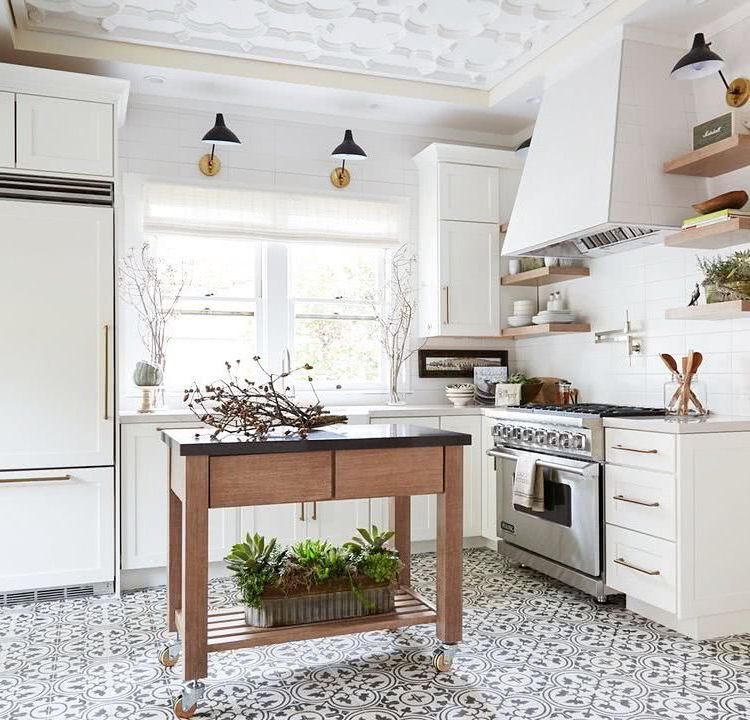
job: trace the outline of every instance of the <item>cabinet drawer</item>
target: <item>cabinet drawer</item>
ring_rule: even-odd
[[[605,516],[608,523],[668,540],[675,540],[676,517],[675,500],[675,483],[674,476],[645,470],[608,465],[606,469],[605,502]]]
[[[606,462],[618,465],[642,468],[662,472],[674,472],[675,464],[675,438],[672,434],[615,429],[605,429]]]
[[[46,588],[114,581],[114,468],[86,468],[4,472],[0,473],[0,547],[5,549],[0,554],[0,592]]]
[[[607,524],[606,529],[606,585],[636,599],[669,612],[676,612],[677,603],[676,590],[676,547],[674,543]]]
[[[425,448],[402,448],[386,450],[354,450],[337,452],[335,456],[336,477],[335,488],[335,498],[340,499],[366,497],[383,497],[443,493],[443,447],[427,447]]]
[[[282,453],[229,457],[214,457],[210,459],[210,507],[240,507],[245,505],[286,503],[333,499],[332,453],[327,451],[316,452]]]

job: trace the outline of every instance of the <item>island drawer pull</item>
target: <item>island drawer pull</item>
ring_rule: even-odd
[[[0,483],[5,483],[9,484],[14,483],[20,483],[48,481],[66,481],[71,479],[71,475],[67,474],[60,476],[34,477],[6,478],[0,478]]]
[[[634,504],[639,505],[644,507],[655,508],[660,506],[660,502],[649,502],[641,500],[636,499],[628,498],[622,495],[613,495],[613,500]]]
[[[629,563],[622,558],[618,558],[614,559],[614,564],[618,564],[641,573],[651,576],[658,576],[661,574],[659,570],[648,570],[635,565]]]
[[[612,447],[616,449],[624,451],[637,453],[642,454],[658,454],[658,450],[654,449],[644,450],[642,449],[630,448],[619,444]]]

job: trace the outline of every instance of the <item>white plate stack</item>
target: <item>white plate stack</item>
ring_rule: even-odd
[[[455,407],[460,407],[465,406],[474,399],[475,385],[471,383],[460,383],[456,384],[447,385],[445,389],[446,396]]]
[[[508,325],[512,327],[519,327],[531,325],[533,316],[536,308],[536,302],[533,300],[518,300],[513,302],[513,314],[507,318]]]
[[[544,310],[533,317],[532,322],[537,325],[556,323],[561,323],[565,324],[574,322],[576,318],[575,313],[568,311],[560,311]]]

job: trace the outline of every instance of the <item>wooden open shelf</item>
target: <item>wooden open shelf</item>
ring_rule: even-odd
[[[666,319],[681,320],[722,320],[746,317],[750,317],[750,301],[741,300],[707,304],[689,307],[670,309],[666,310]]]
[[[588,267],[574,266],[555,266],[553,267],[545,267],[523,272],[513,275],[506,275],[501,277],[501,284],[508,286],[533,286],[537,287],[579,278],[589,276],[590,272]]]
[[[664,242],[665,246],[672,247],[689,248],[711,250],[750,242],[750,217],[735,217],[728,220],[700,227],[688,228],[667,237]]]
[[[739,134],[685,154],[664,163],[663,169],[665,173],[669,173],[703,177],[715,177],[750,165],[750,134]]]
[[[581,333],[588,333],[591,329],[589,323],[552,323],[550,324],[534,325],[515,328],[507,328],[502,330],[501,337],[519,339],[525,338],[558,334]]]
[[[246,624],[244,607],[224,608],[209,610],[208,625],[208,651],[213,652],[275,644],[378,630],[394,629],[419,624],[436,623],[437,615],[434,606],[409,588],[401,588],[396,591],[395,611],[368,616],[300,625],[261,628]],[[175,616],[178,629],[184,638],[182,612],[178,609]]]

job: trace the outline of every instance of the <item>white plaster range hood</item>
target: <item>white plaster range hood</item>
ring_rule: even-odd
[[[663,174],[663,162],[690,149],[691,127],[696,123],[691,84],[670,79],[669,72],[680,50],[629,38],[620,30],[574,67],[548,81],[503,248],[503,255],[595,256],[661,240],[663,230],[679,227],[684,218],[695,214],[689,205],[707,196],[703,179]]]

